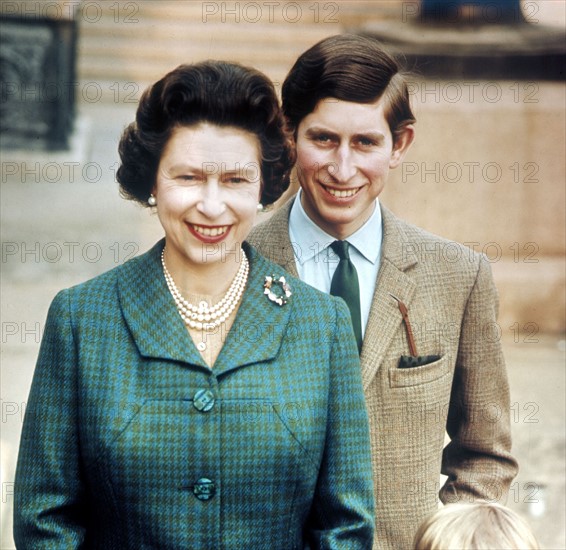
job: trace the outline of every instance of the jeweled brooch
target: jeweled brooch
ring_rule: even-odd
[[[264,294],[266,294],[269,300],[273,301],[280,306],[282,306],[288,303],[292,294],[290,286],[287,283],[284,276],[277,277],[273,275],[271,276],[266,276],[264,284]]]

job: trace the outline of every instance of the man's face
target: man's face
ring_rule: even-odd
[[[309,217],[326,232],[338,239],[345,239],[356,231],[369,219],[375,208],[375,200],[384,188],[390,169],[398,166],[413,138],[413,128],[409,127],[395,145],[385,116],[381,100],[368,104],[353,103],[326,97],[318,103],[314,110],[299,123],[296,135],[297,161],[297,175],[302,188],[302,205]]]

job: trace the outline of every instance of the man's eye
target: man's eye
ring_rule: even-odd
[[[184,181],[194,181],[196,180],[196,176],[194,175],[188,175],[187,174],[179,176],[179,180],[180,179]]]
[[[233,176],[228,179],[228,181],[231,183],[236,184],[245,183],[247,180],[243,177],[237,176]]]
[[[314,135],[314,140],[321,143],[328,143],[332,141],[332,139],[330,135],[326,134],[319,134],[315,136]]]
[[[369,147],[377,145],[375,144],[377,143],[373,140],[369,138],[362,138],[364,137],[358,139],[359,146],[360,145],[364,147]]]

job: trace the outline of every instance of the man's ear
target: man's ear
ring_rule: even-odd
[[[415,134],[414,125],[407,125],[403,130],[396,140],[393,149],[389,165],[390,169],[396,168],[402,161],[406,153],[414,140]]]

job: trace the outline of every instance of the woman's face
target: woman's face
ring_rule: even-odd
[[[256,135],[235,127],[199,123],[195,125],[175,128],[165,147],[158,166],[155,186],[153,192],[157,200],[157,212],[166,235],[168,262],[177,266],[194,267],[199,265],[238,260],[241,243],[246,239],[254,223],[259,200],[261,183],[260,145]]]

